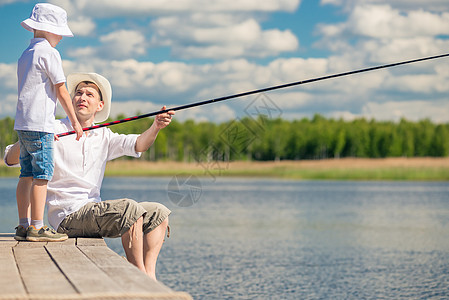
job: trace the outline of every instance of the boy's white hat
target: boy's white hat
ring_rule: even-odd
[[[111,86],[108,80],[104,77],[96,73],[73,73],[67,76],[67,84],[68,90],[72,100],[75,94],[75,90],[79,83],[87,81],[95,83],[98,87],[101,93],[102,99],[104,104],[103,109],[95,114],[94,122],[99,123],[105,121],[109,117],[111,106],[112,91]]]
[[[27,30],[32,32],[35,30],[40,30],[45,31],[62,36],[73,37],[73,34],[67,24],[67,14],[65,10],[55,5],[47,3],[39,3],[34,6],[32,13],[29,18],[21,22],[21,25]]]

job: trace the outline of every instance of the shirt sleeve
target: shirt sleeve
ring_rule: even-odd
[[[52,48],[50,52],[46,55],[41,58],[41,64],[46,71],[47,75],[50,79],[53,85],[63,82],[66,82],[66,80],[62,65],[62,61],[61,57],[59,53],[56,49]]]
[[[136,140],[139,135],[135,134],[127,134],[129,135],[114,133],[109,129],[105,129],[108,130],[109,136],[108,158],[107,159],[108,161],[122,156],[141,157],[141,152],[136,152],[135,148]]]

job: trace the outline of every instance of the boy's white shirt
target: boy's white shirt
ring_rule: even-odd
[[[62,61],[59,52],[54,48],[50,44],[45,38],[33,38],[30,43],[29,47],[24,51],[19,59],[17,71],[18,81],[18,101],[17,105],[14,129],[54,133],[55,114],[57,101],[57,95],[55,85],[66,81],[62,66]]]

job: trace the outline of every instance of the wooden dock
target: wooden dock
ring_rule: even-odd
[[[31,299],[35,300],[52,299],[68,300],[73,299],[178,299],[192,299],[189,294],[182,292],[176,292],[159,282],[153,280],[148,277],[136,267],[108,248],[103,239],[80,238],[70,239],[64,242],[19,242],[15,241],[12,234],[0,234],[0,299]]]

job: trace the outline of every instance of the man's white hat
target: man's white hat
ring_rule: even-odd
[[[102,99],[104,103],[103,109],[95,114],[94,122],[99,123],[105,121],[109,117],[111,106],[112,91],[111,86],[108,80],[104,77],[96,73],[73,73],[67,76],[67,87],[72,100],[76,92],[75,90],[79,83],[86,81],[95,83],[98,87],[101,93]]]
[[[47,3],[39,3],[34,6],[32,13],[29,18],[21,22],[21,25],[27,30],[32,32],[35,30],[40,30],[45,31],[62,36],[73,37],[73,34],[67,24],[67,14],[65,10],[55,5]]]

